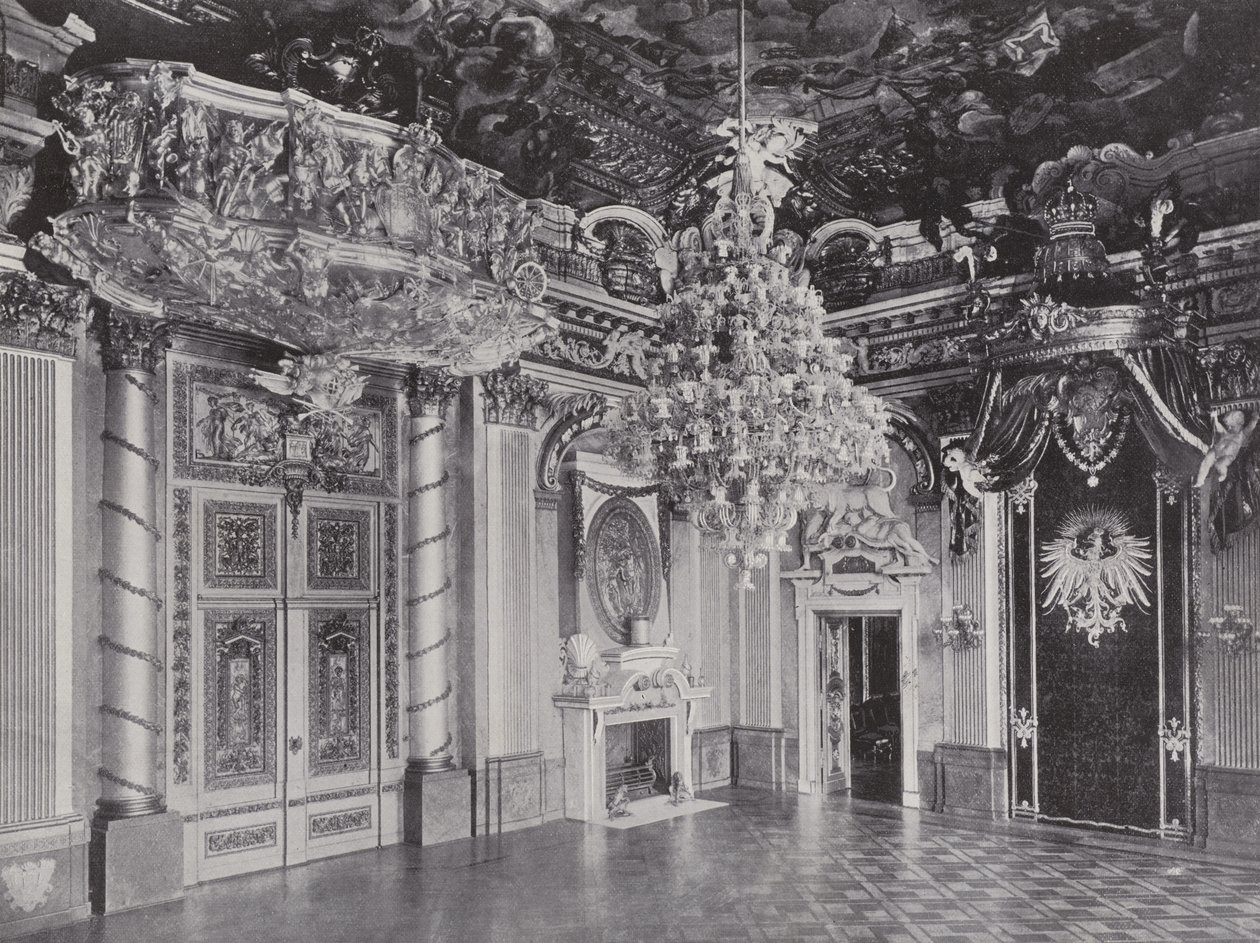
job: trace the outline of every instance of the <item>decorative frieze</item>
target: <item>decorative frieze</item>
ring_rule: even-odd
[[[519,372],[510,374],[497,369],[482,377],[484,396],[484,418],[487,423],[520,426],[535,430],[540,428],[550,412],[548,388],[544,381]]]
[[[617,379],[646,380],[645,358],[653,346],[653,341],[643,329],[619,325],[606,335],[591,337],[564,331],[544,341],[531,352],[530,359],[549,361],[577,368],[581,371]]]
[[[277,827],[275,823],[266,824],[216,831],[205,834],[205,853],[207,857],[246,852],[276,846],[277,842]]]
[[[372,827],[372,811],[370,807],[362,807],[353,809],[310,816],[308,821],[310,838],[314,839],[351,832],[367,830]]]
[[[173,477],[187,480],[220,482],[259,486],[285,458],[285,433],[310,436],[310,461],[319,469],[326,484],[346,493],[387,497],[396,494],[398,461],[397,404],[395,397],[366,394],[341,416],[314,410],[295,423],[288,403],[256,385],[246,372],[179,361],[171,363],[171,389]]]

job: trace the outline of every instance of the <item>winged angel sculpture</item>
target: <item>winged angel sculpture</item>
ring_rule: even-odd
[[[1152,574],[1150,540],[1133,535],[1126,516],[1118,510],[1094,506],[1073,510],[1059,523],[1055,539],[1044,541],[1041,552],[1042,576],[1048,583],[1042,609],[1047,612],[1061,606],[1067,614],[1067,629],[1086,632],[1090,645],[1098,648],[1100,634],[1127,630],[1122,611],[1125,606],[1136,605],[1145,612],[1150,604],[1147,580]]]

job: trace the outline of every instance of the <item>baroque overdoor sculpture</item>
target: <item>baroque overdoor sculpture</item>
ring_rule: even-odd
[[[71,78],[56,103],[66,117],[57,127],[70,162],[74,205],[32,242],[39,251],[90,284],[97,295],[134,312],[200,320],[281,343],[302,353],[387,359],[475,374],[515,357],[551,332],[553,321],[539,304],[548,282],[533,250],[533,210],[498,184],[496,174],[451,155],[428,126],[405,128],[345,113],[295,90],[261,96],[256,92],[227,98],[222,83],[169,63],[126,63]]]

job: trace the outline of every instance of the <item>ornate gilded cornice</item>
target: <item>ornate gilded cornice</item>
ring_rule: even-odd
[[[137,370],[154,374],[164,354],[168,341],[168,326],[165,321],[139,316],[122,314],[115,311],[98,312],[92,326],[100,342],[100,351],[104,371]]]
[[[27,274],[14,272],[0,277],[0,344],[34,349],[71,356],[75,354],[77,333],[87,318],[87,293],[74,289],[50,286]]]
[[[452,398],[458,394],[462,380],[443,371],[416,369],[409,374],[407,385],[407,404],[413,418],[428,416],[443,417]]]
[[[542,380],[519,373],[509,375],[500,370],[495,370],[482,377],[484,396],[484,417],[486,422],[492,424],[518,425],[535,430],[539,429],[550,413],[550,405],[547,384]]]

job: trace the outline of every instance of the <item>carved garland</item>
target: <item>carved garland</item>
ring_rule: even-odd
[[[586,578],[586,538],[583,489],[588,487],[595,492],[611,497],[624,497],[629,498],[655,496],[657,509],[658,537],[660,545],[662,576],[667,583],[671,571],[670,512],[660,493],[660,484],[637,487],[611,485],[591,478],[586,472],[574,471],[571,477],[574,502],[574,515],[572,525],[574,540],[575,562],[574,575],[579,582]]]
[[[582,434],[599,426],[608,410],[608,401],[600,394],[591,393],[579,397],[565,404],[568,408],[557,423],[548,431],[540,451],[538,466],[539,489],[548,492],[560,491],[559,468],[560,462],[569,445]]]

